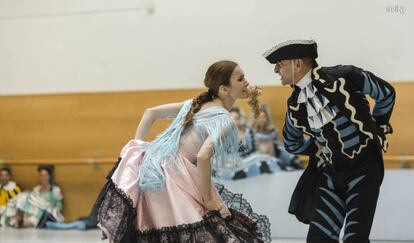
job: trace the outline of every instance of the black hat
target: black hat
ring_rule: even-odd
[[[280,61],[283,60],[301,58],[309,57],[315,59],[318,57],[317,49],[317,45],[315,41],[310,39],[311,40],[290,40],[280,43],[266,51],[263,55],[271,64],[275,64]]]

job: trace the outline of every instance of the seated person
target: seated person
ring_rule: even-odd
[[[230,111],[231,116],[237,127],[239,132],[239,136],[242,141],[243,148],[240,152],[240,156],[242,157],[242,161],[236,166],[236,171],[232,179],[240,179],[253,176],[259,175],[265,173],[271,173],[282,170],[281,169],[278,164],[278,160],[275,158],[266,154],[260,153],[257,148],[256,139],[254,133],[250,127],[246,123],[244,114],[242,110],[238,107],[233,107]]]
[[[14,181],[12,181],[11,175],[12,177],[11,169],[8,167],[2,167],[0,170],[0,218],[3,213],[10,199],[14,198],[21,190],[20,189]],[[0,221],[0,225],[1,227],[1,223]]]
[[[285,170],[303,169],[297,156],[289,153],[284,149],[284,145],[278,140],[278,132],[271,122],[270,113],[266,105],[262,105],[259,117],[255,120],[253,124],[253,128],[255,132],[255,136],[257,139],[259,150],[261,152],[277,158],[281,161],[280,165],[284,171]]]
[[[54,167],[50,165],[40,165],[38,168],[40,184],[33,189],[32,192],[23,192],[11,200],[7,206],[4,213],[3,213],[1,221],[6,223],[6,225],[18,228],[23,227],[34,227],[41,228],[45,227],[47,221],[63,222],[62,207],[62,194],[60,188],[55,183],[53,179],[53,173]]]

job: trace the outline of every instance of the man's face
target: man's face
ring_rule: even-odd
[[[280,75],[280,77],[282,85],[288,85],[292,84],[292,73],[291,60],[284,60],[277,62],[275,65],[274,71],[275,73]]]

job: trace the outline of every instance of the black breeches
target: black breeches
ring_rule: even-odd
[[[320,178],[318,191],[307,237],[307,243],[335,243],[339,242],[339,235],[343,226],[344,230],[343,243],[369,243],[369,236],[375,212],[380,187],[384,173],[384,169],[381,151],[371,148],[364,156],[352,165],[339,172],[326,168]]]

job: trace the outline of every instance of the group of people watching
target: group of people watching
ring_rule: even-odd
[[[63,222],[62,207],[62,201],[63,197],[60,189],[54,181],[53,177],[54,167],[51,165],[41,165],[37,168],[39,179],[39,184],[30,191],[21,191],[20,187],[12,179],[12,170],[8,167],[4,167],[0,169],[0,226],[6,226],[18,228],[29,227],[46,228],[46,222]]]
[[[259,175],[265,173],[272,173],[280,171],[286,171],[302,169],[303,168],[297,156],[289,153],[285,150],[283,145],[278,139],[278,133],[277,128],[273,125],[268,107],[264,104],[260,109],[260,114],[258,118],[253,121],[250,126],[246,118],[245,114],[241,108],[237,107],[233,107],[230,111],[231,116],[238,129],[239,135],[242,140],[243,147],[240,151],[240,153],[242,160],[237,166],[236,172],[232,178],[235,180]]]

